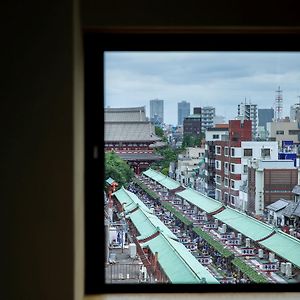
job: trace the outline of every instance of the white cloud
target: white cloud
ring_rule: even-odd
[[[165,122],[177,124],[177,102],[185,100],[191,103],[191,107],[211,105],[216,107],[216,112],[229,118],[233,118],[237,112],[237,105],[246,98],[262,108],[271,107],[274,102],[276,89],[280,85],[283,90],[284,108],[284,113],[288,114],[290,105],[298,101],[300,78],[300,55],[296,53],[215,53],[207,52],[203,53],[187,52],[180,53],[164,52],[111,52],[105,54],[105,105],[113,107],[146,106],[149,115],[149,100],[157,98],[165,100]]]

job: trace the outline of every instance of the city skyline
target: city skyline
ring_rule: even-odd
[[[216,108],[216,115],[223,115],[228,120],[236,117],[238,104],[245,101],[257,104],[259,108],[273,108],[278,86],[283,90],[283,116],[289,116],[290,106],[299,102],[300,88],[300,54],[292,52],[166,52],[105,52],[104,61],[104,88],[105,92],[104,103],[105,107],[146,106],[146,116],[150,115],[149,100],[154,99],[164,99],[164,119],[167,124],[177,124],[177,103],[183,101],[191,102],[191,108],[201,106],[212,106]]]

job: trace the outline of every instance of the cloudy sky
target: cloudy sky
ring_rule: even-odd
[[[226,119],[233,119],[237,114],[237,105],[246,100],[254,104],[258,104],[258,108],[269,108],[274,106],[276,91],[279,85],[283,92],[283,116],[289,115],[290,106],[299,101],[300,91],[300,53],[283,52],[171,52],[105,52],[104,65],[105,107],[123,107],[146,106],[146,113],[149,117],[149,99],[164,99],[165,120],[166,124],[177,124],[177,103],[183,100],[190,102],[192,108],[198,106],[216,106],[216,115],[224,115]]]

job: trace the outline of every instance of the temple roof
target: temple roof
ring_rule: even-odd
[[[133,122],[131,121],[138,122],[143,122],[147,121],[147,119],[145,111],[145,107],[133,107],[131,108],[105,108],[104,111],[104,116],[105,122]]]
[[[156,155],[152,153],[117,153],[117,155],[121,157],[123,160],[128,161],[155,161],[163,159],[163,157],[161,156]]]
[[[130,142],[153,142],[161,140],[158,136],[155,135],[154,130],[154,126],[149,122],[105,122],[105,127],[104,142],[115,142],[119,141]]]

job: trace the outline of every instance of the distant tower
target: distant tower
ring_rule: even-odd
[[[282,119],[283,104],[282,91],[279,86],[277,91],[276,92],[277,94],[275,100],[275,112],[274,110],[275,116],[275,121],[280,121],[278,120]]]

